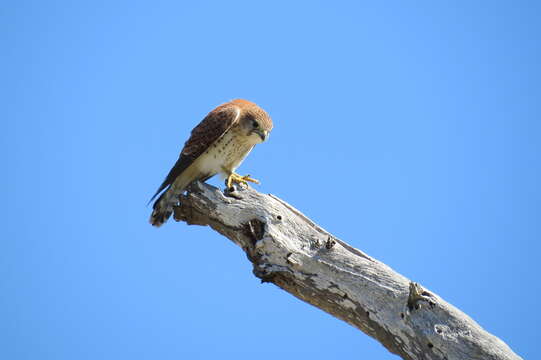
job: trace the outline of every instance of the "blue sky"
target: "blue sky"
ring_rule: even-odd
[[[171,222],[157,230],[146,223],[151,208],[144,206],[174,162],[190,131],[214,106],[237,97],[255,101],[270,113],[276,125],[268,142],[257,147],[239,169],[263,181],[257,190],[277,195],[297,207],[334,234],[445,298],[525,358],[541,358],[538,342],[539,257],[541,230],[541,161],[541,76],[540,65],[541,6],[535,1],[302,2],[56,1],[5,1],[0,7],[2,125],[3,197],[0,254],[0,357],[4,359],[204,359],[299,358],[324,359],[355,356],[370,359],[396,359],[378,343],[350,326],[298,300],[273,285],[260,283],[251,273],[251,265],[239,248],[209,229]]]

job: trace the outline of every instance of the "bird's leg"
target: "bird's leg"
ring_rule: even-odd
[[[250,182],[258,184],[261,183],[257,180],[252,178],[248,175],[242,176],[233,172],[227,177],[226,182],[226,184],[227,188],[231,188],[232,184],[235,183],[241,184],[248,185],[247,183]]]

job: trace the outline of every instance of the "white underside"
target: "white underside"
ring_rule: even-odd
[[[224,178],[228,176],[237,169],[252,149],[254,145],[260,141],[259,137],[243,137],[243,141],[238,141],[238,135],[235,139],[236,135],[232,132],[227,132],[221,139],[216,142],[216,146],[211,146],[208,151],[201,155],[197,162],[197,167],[201,173],[208,174],[219,174]]]

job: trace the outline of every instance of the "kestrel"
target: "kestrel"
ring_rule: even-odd
[[[219,106],[209,113],[191,132],[190,138],[186,141],[177,161],[151,200],[160,195],[153,205],[153,211],[149,220],[151,224],[158,227],[165,223],[171,215],[180,195],[190,183],[197,180],[204,181],[217,174],[221,174],[226,180],[226,185],[229,189],[233,183],[244,184],[248,182],[260,183],[249,175],[243,176],[236,174],[235,171],[256,144],[265,141],[273,127],[272,121],[268,114],[256,104],[247,100],[237,99]]]

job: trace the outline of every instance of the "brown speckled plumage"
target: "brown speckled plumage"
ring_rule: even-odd
[[[273,125],[272,120],[266,112],[254,103],[243,99],[236,99],[219,106],[212,111],[192,130],[190,138],[186,141],[177,161],[151,200],[164,191],[153,205],[153,212],[150,219],[151,225],[160,226],[170,217],[173,205],[177,203],[178,197],[190,183],[196,180],[206,180],[219,172],[232,173],[257,142],[261,142],[272,129]],[[257,123],[258,133],[264,133],[261,141],[255,141],[252,135],[255,131],[248,133],[247,125]]]

